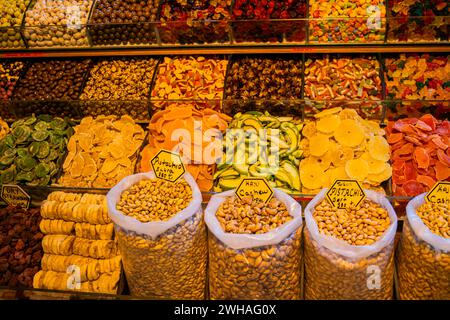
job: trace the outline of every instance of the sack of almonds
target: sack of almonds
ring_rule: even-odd
[[[400,299],[417,300],[421,299],[444,300],[450,300],[450,205],[444,203],[440,204],[428,203],[425,200],[425,193],[412,199],[407,206],[407,218],[404,224],[402,236],[399,245],[397,258],[398,288]]]
[[[308,205],[305,210],[305,299],[392,299],[393,295],[394,263],[393,259],[394,251],[394,242],[397,226],[397,218],[394,210],[386,197],[373,191],[365,190],[366,197],[358,206],[348,209],[336,209],[329,202],[325,196],[328,189],[323,189]]]
[[[209,230],[209,290],[211,299],[300,299],[301,287],[301,238],[302,226],[301,207],[295,200],[283,192],[275,189],[273,198],[267,203],[261,202],[248,197],[240,199],[235,196],[232,190],[212,196],[205,211],[205,221]]]
[[[166,299],[205,299],[207,252],[206,230],[203,219],[202,202],[202,195],[193,177],[188,172],[175,183],[163,181],[155,178],[154,172],[150,172],[127,176],[108,192],[107,197],[109,214],[115,225],[120,251],[122,255],[125,274],[129,285],[131,294],[135,296]]]

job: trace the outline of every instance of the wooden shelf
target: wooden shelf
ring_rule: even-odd
[[[309,45],[254,45],[202,46],[182,46],[136,47],[132,48],[128,47],[111,48],[103,49],[96,48],[76,49],[58,49],[36,50],[0,50],[0,59],[17,58],[36,58],[51,57],[55,58],[64,57],[87,57],[110,56],[134,56],[157,55],[175,55],[236,54],[288,54],[311,53],[397,53],[450,52],[450,43],[443,44],[422,44],[418,45],[414,44],[366,45],[317,45],[313,46]]]

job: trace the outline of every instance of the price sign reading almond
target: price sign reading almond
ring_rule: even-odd
[[[258,199],[266,203],[270,201],[274,193],[273,190],[268,183],[264,178],[243,178],[241,182],[235,192],[236,196],[240,199],[248,196],[254,199]]]
[[[10,205],[24,207],[22,208],[28,209],[30,205],[31,199],[31,198],[20,186],[16,185],[2,185],[1,192],[1,197],[6,203]]]
[[[335,208],[343,209],[355,207],[362,201],[364,200],[366,196],[360,184],[355,180],[336,180],[326,194],[326,197]]]
[[[155,174],[156,178],[171,182],[175,182],[183,176],[186,171],[183,163],[179,154],[165,150],[161,150],[151,159],[151,165]]]
[[[431,203],[442,204],[450,204],[450,182],[447,182],[441,181],[436,183],[432,189],[427,193],[426,197],[425,197],[427,202]]]

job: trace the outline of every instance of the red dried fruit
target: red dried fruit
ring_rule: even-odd
[[[418,147],[414,149],[414,158],[418,166],[418,168],[428,168],[430,164],[430,158],[427,152],[424,148]]]
[[[406,179],[407,180],[415,180],[417,176],[417,171],[412,162],[409,162],[405,164],[404,171],[404,175]]]
[[[426,123],[420,120],[419,119],[415,125],[416,128],[421,130],[424,131],[431,131],[433,130],[431,126],[430,126]]]
[[[389,144],[394,144],[402,140],[403,138],[403,133],[393,133],[388,136],[387,140]]]
[[[410,142],[414,144],[415,145],[419,146],[423,146],[423,145],[420,141],[420,140],[412,136],[405,136],[404,138],[405,140]]]
[[[445,165],[440,162],[437,162],[435,166],[436,178],[436,179],[441,181],[444,180],[448,179],[450,176],[450,167]]]
[[[415,196],[424,192],[425,190],[423,186],[418,182],[415,180],[410,180],[406,182],[402,186],[407,196]]]
[[[433,187],[436,182],[436,180],[426,175],[418,175],[417,177],[417,181],[420,183],[426,185],[430,190]]]
[[[450,156],[448,156],[445,152],[440,149],[438,149],[437,152],[437,156],[439,160],[441,163],[450,167]]]
[[[436,128],[437,121],[435,117],[434,118],[431,114],[427,114],[423,116],[418,120],[425,122],[430,128],[431,126],[431,128],[433,132]]]

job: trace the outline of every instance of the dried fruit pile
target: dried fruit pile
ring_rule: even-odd
[[[64,173],[58,182],[64,186],[108,188],[113,186],[123,178],[133,173],[137,159],[138,151],[141,146],[145,136],[145,131],[128,116],[123,116],[119,119],[114,116],[100,116],[95,119],[91,117],[86,117],[81,120],[80,124],[75,127],[75,133],[69,141],[67,147],[69,152],[63,164]]]
[[[392,169],[388,162],[390,157],[389,145],[384,137],[384,131],[377,122],[363,119],[352,109],[332,108],[315,115],[316,120],[306,123],[302,132],[304,138],[300,144],[306,158],[300,162],[300,177],[302,185],[302,191],[306,193],[317,193],[322,187],[329,187],[337,179],[354,179],[359,181],[369,188],[377,188],[382,182],[387,180],[391,177]]]
[[[393,171],[392,184],[394,195],[403,196],[414,196],[427,191],[439,180],[449,180],[450,176],[450,122],[447,120],[442,121],[435,119],[432,115],[428,114],[418,118],[408,118],[389,122],[387,128],[387,135],[391,150],[391,159]]]
[[[73,135],[73,129],[68,122],[60,118],[56,118],[46,115],[42,115],[35,117],[34,115],[30,117],[18,120],[12,124],[11,131],[4,139],[0,141],[0,180],[2,184],[15,183],[23,183],[29,185],[47,186],[56,177],[66,151],[66,146],[68,139]]]
[[[150,162],[160,149],[170,150],[180,153],[188,171],[195,179],[201,191],[210,191],[212,184],[214,166],[217,158],[221,156],[220,154],[209,154],[207,149],[211,144],[216,145],[216,150],[221,150],[221,141],[218,139],[212,142],[212,136],[220,137],[228,127],[228,122],[232,119],[228,116],[210,109],[198,110],[192,105],[186,103],[182,105],[171,105],[163,111],[155,113],[151,119],[149,126],[149,143],[144,149],[141,154],[140,172],[147,172],[151,170]],[[198,142],[194,139],[202,139]]]
[[[0,62],[0,101],[7,100],[12,96],[13,90],[19,78],[21,72],[24,66],[24,63],[20,61],[13,62]]]
[[[4,138],[10,131],[10,129],[8,125],[4,120],[0,118],[0,140]]]

